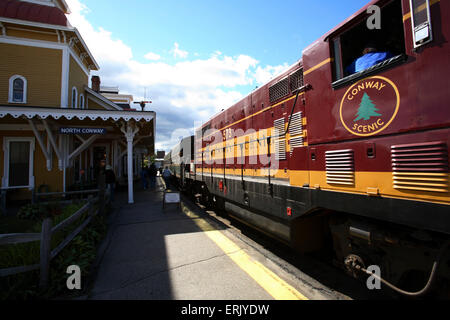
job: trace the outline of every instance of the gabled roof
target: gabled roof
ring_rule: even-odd
[[[95,98],[95,100],[107,109],[112,110],[123,110],[123,109],[113,102],[102,95],[93,90],[87,86],[84,86],[84,88],[87,94],[89,99],[89,95]]]
[[[69,27],[70,25],[63,11],[56,7],[49,6],[32,3],[23,1],[11,0],[2,0],[0,3],[0,17],[29,21],[34,22],[60,26]]]

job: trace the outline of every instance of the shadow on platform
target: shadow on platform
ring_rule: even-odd
[[[137,186],[135,194],[135,204],[127,204],[127,194],[122,192],[116,195],[116,200],[112,206],[116,208],[109,218],[108,233],[99,250],[99,255],[96,268],[96,277],[87,299],[102,300],[120,299],[151,300],[155,299],[170,300],[179,298],[173,291],[173,280],[169,271],[202,261],[206,261],[223,253],[210,241],[205,241],[204,231],[197,226],[195,222],[196,216],[187,217],[176,205],[169,205],[163,210],[162,201],[164,186],[162,179],[158,178],[156,190],[143,190]],[[181,277],[190,277],[188,274]]]

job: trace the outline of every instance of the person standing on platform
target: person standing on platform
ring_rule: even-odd
[[[148,175],[148,171],[146,167],[144,165],[141,169],[141,179],[144,191],[148,189],[148,183],[147,179]]]
[[[166,185],[166,189],[169,189],[170,187],[170,183],[171,173],[167,166],[166,166],[162,174],[164,181]]]
[[[150,188],[151,190],[155,189],[156,185],[157,168],[156,167],[154,163],[153,162],[150,166],[149,171],[150,184]]]
[[[107,188],[108,191],[109,189],[110,195],[110,201],[113,202],[114,200],[114,195],[116,179],[115,174],[112,168],[112,166],[108,165],[107,165],[105,169],[105,180]]]

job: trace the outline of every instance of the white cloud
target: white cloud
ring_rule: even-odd
[[[257,84],[259,85],[263,85],[288,68],[288,66],[285,62],[285,64],[277,66],[266,66],[264,67],[258,66],[254,74],[255,79]]]
[[[150,52],[148,53],[144,56],[144,57],[149,60],[156,61],[161,59],[161,56],[155,53],[151,52]]]
[[[179,45],[176,41],[174,44],[174,49],[171,50],[172,53],[175,58],[187,58],[187,57],[189,53],[186,51],[182,51],[184,50],[179,49]]]
[[[118,85],[122,93],[134,95],[135,102],[142,100],[146,91],[146,98],[154,102],[146,107],[157,112],[157,148],[170,149],[173,138],[171,133],[178,129],[192,130],[196,121],[205,121],[222,109],[227,108],[242,98],[248,92],[240,92],[241,88],[262,84],[274,75],[287,67],[287,65],[275,66],[260,66],[257,60],[247,55],[229,56],[217,50],[212,52],[209,58],[201,58],[193,53],[193,58],[188,59],[189,53],[180,49],[180,44],[176,41],[169,54],[185,60],[170,64],[163,62],[161,56],[152,52],[147,53],[145,57],[148,61],[143,63],[133,58],[133,49],[121,40],[114,37],[112,33],[102,28],[94,28],[86,18],[89,9],[79,0],[66,0],[72,12],[68,17],[72,25],[78,29],[100,67],[100,71],[94,73],[100,75],[103,85]]]

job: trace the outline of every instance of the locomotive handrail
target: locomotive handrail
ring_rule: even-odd
[[[273,136],[267,137],[269,145],[270,147],[270,139],[274,138],[278,138],[286,136],[289,131],[290,126],[292,118],[297,102],[299,96],[302,91],[304,91],[310,87],[310,85],[306,85],[296,90],[297,92],[296,96],[291,112],[286,130],[282,135],[278,134],[277,136]]]

